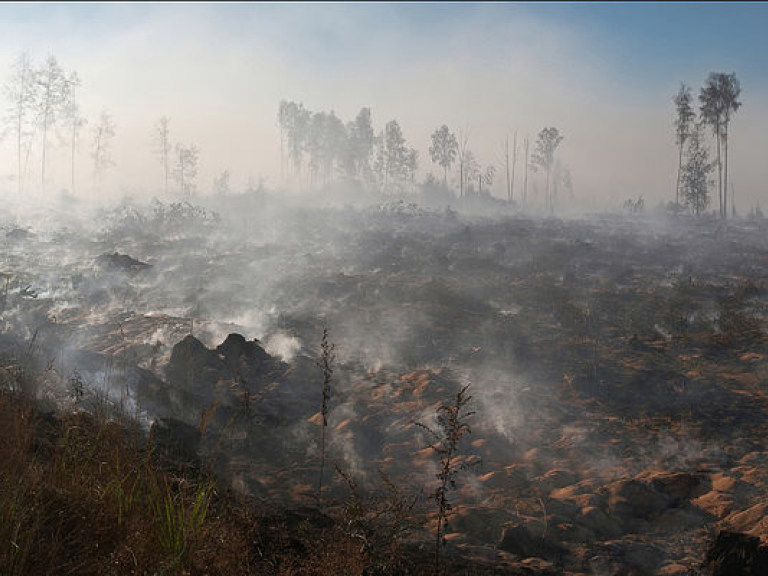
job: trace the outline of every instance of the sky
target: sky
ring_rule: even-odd
[[[420,151],[421,175],[442,170],[429,162],[430,133],[441,124],[469,133],[469,146],[483,165],[502,166],[501,145],[507,133],[533,139],[542,128],[555,125],[564,137],[558,155],[571,171],[576,197],[598,206],[640,196],[653,204],[673,197],[677,165],[672,97],[684,81],[697,95],[709,72],[735,72],[742,85],[742,107],[734,117],[730,132],[730,169],[738,208],[743,212],[764,196],[768,177],[768,3],[515,2],[329,3],[55,3],[0,3],[0,82],[6,83],[19,52],[27,51],[37,63],[53,55],[67,72],[76,71],[83,82],[78,95],[87,121],[77,153],[77,195],[97,194],[92,184],[91,132],[102,109],[109,112],[117,127],[111,153],[115,163],[103,183],[116,194],[149,194],[161,188],[161,169],[153,150],[151,129],[161,115],[170,118],[171,140],[200,148],[198,188],[204,194],[217,174],[230,169],[235,190],[262,179],[268,187],[281,187],[279,136],[276,119],[279,100],[293,100],[313,111],[333,111],[344,120],[352,120],[361,107],[371,107],[376,129],[396,118],[409,144]],[[49,190],[70,188],[67,139],[62,136],[50,149]],[[7,135],[0,145],[0,186],[13,190],[16,176],[15,142]],[[39,153],[32,152],[29,183],[39,182]],[[10,106],[0,95],[2,111]]]

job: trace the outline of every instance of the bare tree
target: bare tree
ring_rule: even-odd
[[[465,193],[465,189],[467,161],[470,158],[475,159],[468,148],[469,136],[469,128],[460,129],[458,135],[458,152],[459,174],[460,198],[463,198]]]
[[[162,168],[163,180],[163,186],[164,194],[168,195],[168,184],[170,172],[170,157],[172,150],[169,127],[170,121],[168,117],[163,116],[156,122],[153,132],[153,141],[156,147],[155,150]]]
[[[106,111],[102,111],[100,115],[98,124],[93,127],[93,144],[92,155],[94,170],[94,185],[96,189],[100,191],[101,187],[103,174],[106,169],[115,164],[111,157],[110,150],[111,140],[115,135],[116,127],[111,117]]]
[[[720,202],[720,214],[722,218],[727,218],[727,172],[728,154],[727,150],[728,128],[732,114],[738,110],[741,104],[738,100],[741,91],[740,84],[734,73],[729,74],[721,73],[710,73],[705,85],[701,90],[699,97],[700,103],[700,115],[703,121],[711,127],[716,138],[717,149],[718,187]],[[721,159],[721,148],[724,149],[725,162],[724,169]]]
[[[50,129],[54,127],[60,116],[65,110],[68,99],[68,83],[64,73],[55,57],[50,56],[36,75],[40,95],[36,101],[37,116],[42,132],[41,184],[44,193],[46,181],[45,177],[46,169],[47,136]]]
[[[70,139],[71,151],[71,184],[72,194],[76,193],[75,163],[79,132],[87,123],[86,119],[81,116],[79,106],[76,95],[77,88],[81,85],[81,81],[76,73],[72,73],[68,79],[68,97],[66,107],[66,115],[71,131]]]
[[[504,147],[505,173],[506,180],[507,200],[510,202],[514,201],[515,170],[517,158],[517,129],[514,133],[512,154],[511,173],[510,175],[509,135],[505,136]]]
[[[524,140],[525,158],[524,184],[523,195],[523,205],[527,204],[528,181],[529,159],[529,138],[527,135]]]
[[[16,139],[17,167],[17,192],[21,196],[26,171],[22,166],[22,152],[25,147],[29,150],[34,129],[32,121],[32,115],[36,107],[37,91],[38,87],[37,74],[31,58],[27,52],[21,52],[13,66],[13,73],[4,87],[4,93],[12,104],[3,120],[7,130],[12,130]]]
[[[674,99],[677,115],[675,121],[675,126],[676,142],[678,147],[679,155],[676,189],[676,206],[679,206],[681,172],[684,147],[691,133],[692,123],[695,118],[695,114],[691,105],[692,98],[690,88],[682,82],[680,88]]]

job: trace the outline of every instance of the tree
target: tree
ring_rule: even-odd
[[[297,176],[301,175],[303,156],[306,147],[312,113],[304,108],[303,104],[281,101],[278,113],[278,120],[280,124],[281,136],[285,138],[288,149],[288,155],[291,161],[293,171]]]
[[[199,154],[198,148],[194,145],[186,146],[178,142],[175,147],[175,160],[173,174],[175,179],[179,186],[180,194],[187,199],[191,197],[195,190],[195,179],[197,175],[197,166]]]
[[[229,194],[230,188],[230,172],[227,168],[227,170],[222,171],[220,175],[214,178],[213,187],[214,194],[221,196],[225,196]]]
[[[532,159],[533,165],[541,168],[546,174],[546,195],[547,203],[550,213],[554,210],[551,194],[550,181],[555,152],[563,138],[557,129],[552,127],[542,129],[537,138],[536,147]]]
[[[71,181],[72,193],[75,194],[76,190],[75,167],[75,161],[79,132],[82,127],[84,127],[87,122],[85,118],[81,116],[78,102],[76,96],[76,90],[81,85],[81,81],[76,73],[72,73],[67,81],[68,83],[68,96],[66,108],[66,115],[71,131],[70,141],[71,149]]]
[[[685,165],[683,167],[681,181],[683,198],[694,214],[698,215],[705,211],[710,202],[709,189],[712,183],[710,175],[714,168],[714,163],[709,160],[709,152],[703,140],[703,129],[701,124],[697,123],[689,134]]]
[[[487,188],[489,194],[495,178],[496,168],[492,165],[487,165],[485,171],[479,175],[479,191],[482,192],[484,184]]]
[[[440,165],[444,170],[444,185],[447,185],[447,172],[456,159],[458,151],[458,142],[455,135],[451,133],[447,125],[443,125],[434,131],[431,137],[432,143],[429,149],[430,156],[433,163]]]
[[[102,111],[98,123],[93,129],[93,142],[92,157],[94,165],[94,185],[98,191],[101,187],[102,177],[105,170],[114,164],[110,154],[110,147],[111,141],[115,134],[116,128],[111,116],[106,111]]]
[[[36,113],[42,132],[42,142],[41,181],[43,192],[45,191],[45,185],[47,138],[49,130],[54,127],[60,116],[66,109],[68,99],[69,85],[64,73],[55,57],[50,56],[36,75],[39,90],[36,102]]]
[[[514,199],[515,170],[516,166],[518,149],[517,144],[517,129],[514,133],[511,170],[511,176],[510,173],[509,146],[509,138],[507,134],[504,143],[505,175],[506,179],[507,199],[511,203]]]
[[[718,189],[720,202],[720,214],[722,218],[726,218],[728,205],[727,182],[728,174],[727,170],[728,158],[727,146],[728,138],[728,128],[732,114],[738,110],[741,104],[738,100],[741,90],[740,84],[734,73],[729,74],[721,73],[710,73],[706,82],[699,95],[701,119],[710,126],[715,136],[717,145]],[[724,153],[724,167],[721,159],[721,147]]]
[[[346,162],[348,167],[348,173],[353,177],[362,177],[364,181],[370,182],[372,177],[371,164],[371,157],[373,153],[375,142],[375,137],[370,108],[361,108],[354,121],[347,124],[347,137],[348,145]]]
[[[676,142],[679,152],[675,202],[679,207],[680,186],[682,163],[684,147],[690,135],[693,122],[695,118],[695,114],[691,105],[692,98],[690,88],[683,83],[681,83],[680,89],[674,98],[677,115],[675,121],[675,126]]]
[[[480,165],[471,149],[466,148],[461,155],[462,159],[462,168],[461,172],[465,181],[462,187],[465,195],[471,192],[474,192],[474,183],[479,181],[481,176]]]
[[[468,179],[466,174],[467,162],[470,159],[474,161],[474,156],[468,148],[469,134],[469,129],[460,129],[458,136],[458,151],[459,173],[459,178],[460,198],[464,198],[465,188],[465,184]]]
[[[170,121],[168,117],[162,116],[156,123],[153,130],[153,141],[155,145],[155,151],[162,169],[163,181],[163,191],[166,196],[168,193],[168,183],[170,172],[170,158],[172,150],[169,127]]]
[[[523,193],[523,205],[526,205],[527,201],[528,181],[528,172],[530,163],[529,160],[529,138],[527,135],[524,140],[525,158],[524,184]]]
[[[34,131],[34,126],[32,122],[32,114],[36,106],[38,84],[37,79],[37,74],[31,58],[27,52],[21,52],[13,66],[13,72],[4,88],[4,92],[11,104],[7,114],[4,119],[6,129],[13,131],[16,141],[17,165],[17,192],[21,196],[26,169],[22,167],[22,152],[25,146],[29,149]]]

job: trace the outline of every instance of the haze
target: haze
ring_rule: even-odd
[[[469,131],[469,143],[482,165],[502,166],[501,145],[506,133],[534,138],[544,126],[556,126],[564,137],[558,156],[572,173],[575,196],[589,208],[620,205],[626,198],[642,196],[652,204],[673,199],[677,164],[672,97],[682,81],[691,86],[696,97],[709,72],[735,72],[741,82],[743,106],[734,117],[729,138],[729,170],[738,209],[743,212],[760,199],[768,173],[764,159],[768,141],[765,28],[768,21],[767,5],[730,3],[640,4],[439,3],[153,4],[94,4],[41,3],[0,5],[0,65],[6,81],[17,56],[26,50],[37,64],[53,54],[66,72],[77,72],[83,82],[78,97],[87,122],[76,155],[79,196],[154,195],[161,187],[161,170],[151,142],[152,125],[162,116],[170,118],[171,140],[199,147],[198,193],[210,192],[214,176],[230,169],[233,190],[261,180],[272,189],[289,186],[281,180],[277,111],[280,100],[298,101],[311,111],[334,111],[346,123],[363,107],[371,107],[375,130],[396,118],[409,145],[419,150],[418,178],[442,171],[428,159],[429,135],[441,124]],[[92,130],[102,109],[111,113],[117,128],[111,151],[115,165],[106,172],[98,194],[93,185]],[[70,189],[69,148],[65,138],[51,140],[48,190]],[[16,178],[15,143],[11,131],[5,131],[0,168],[3,190],[13,192]],[[31,152],[30,193],[39,187],[39,151]],[[504,184],[498,177],[491,192],[504,197]]]

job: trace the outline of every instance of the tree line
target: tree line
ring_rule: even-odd
[[[371,187],[385,194],[411,191],[416,185],[415,175],[419,167],[419,151],[409,147],[398,120],[391,120],[378,132],[374,129],[371,108],[363,107],[354,119],[345,123],[333,112],[313,112],[300,103],[284,100],[279,103],[277,118],[280,136],[281,177],[291,176],[302,185],[312,189],[340,182],[349,182]],[[432,163],[443,170],[442,187],[449,190],[449,173],[455,165],[457,171],[455,181],[459,199],[489,191],[494,184],[497,168],[493,163],[483,166],[469,146],[469,130],[460,130],[456,134],[445,123],[432,132],[429,156]],[[524,167],[523,204],[528,200],[528,169],[541,170],[546,179],[545,200],[549,210],[554,211],[554,201],[561,186],[572,194],[571,172],[556,159],[556,151],[563,138],[556,127],[546,127],[538,134],[533,155],[529,155],[529,138],[524,139],[525,158]],[[515,175],[519,152],[516,132],[510,161],[509,137],[505,139],[503,148],[507,197],[508,202],[514,202]],[[425,183],[439,184],[433,174],[429,174]]]
[[[82,131],[89,123],[80,110],[78,95],[82,82],[77,72],[65,70],[54,55],[37,64],[27,52],[21,52],[12,65],[11,73],[2,90],[9,104],[3,119],[2,138],[12,138],[15,149],[17,193],[21,196],[27,191],[34,148],[38,151],[40,162],[40,187],[44,194],[50,179],[46,174],[49,164],[50,148],[56,144],[69,146],[69,180],[72,194],[76,194],[78,179],[76,168],[76,158],[83,139]],[[173,144],[170,138],[170,119],[161,117],[152,129],[154,151],[161,164],[164,193],[169,193],[169,180],[176,182],[178,193],[187,198],[195,192],[199,150],[195,145]],[[95,193],[101,190],[105,173],[116,164],[112,156],[112,144],[116,135],[117,127],[111,114],[104,108],[93,123],[90,132],[90,159],[92,163],[92,183]],[[215,188],[228,189],[228,172],[226,171],[213,183]]]
[[[70,180],[72,191],[76,191],[76,154],[80,141],[81,131],[88,122],[81,113],[77,96],[81,81],[77,73],[65,71],[54,56],[50,56],[42,63],[36,64],[27,52],[22,52],[12,66],[12,72],[4,87],[4,93],[10,104],[3,119],[4,131],[2,136],[13,138],[16,150],[16,168],[17,190],[20,195],[24,192],[29,173],[31,152],[35,145],[39,146],[40,162],[40,184],[44,193],[47,185],[46,171],[52,135],[60,142],[68,141],[70,149]],[[113,118],[103,109],[92,128],[91,157],[93,164],[93,184],[98,187],[105,170],[114,164],[110,152],[110,146],[116,130]]]

